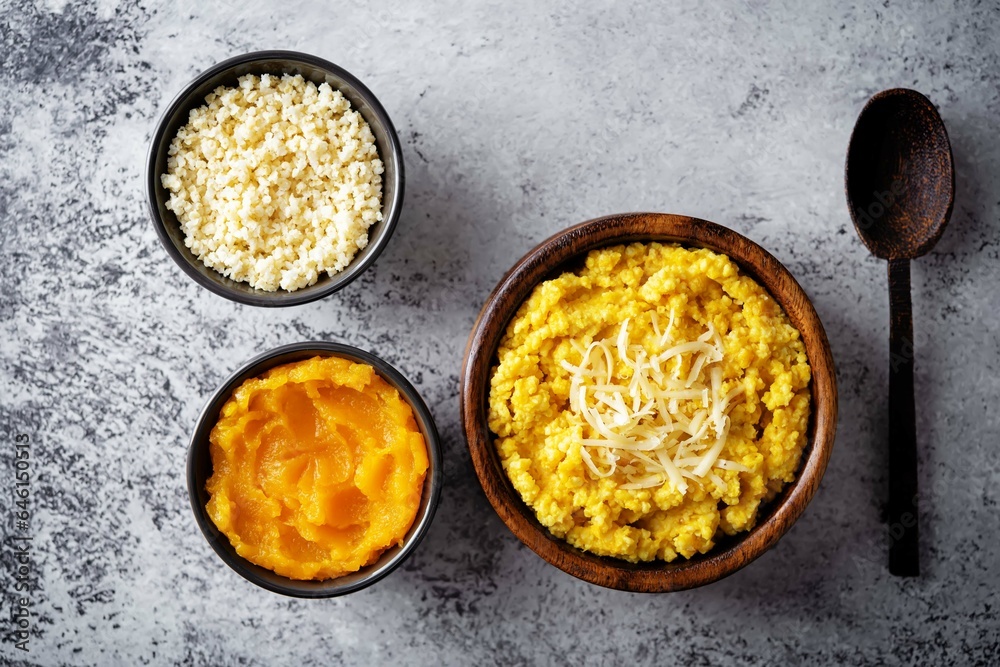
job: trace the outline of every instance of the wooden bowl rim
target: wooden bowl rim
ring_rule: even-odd
[[[595,218],[554,234],[530,251],[509,270],[487,299],[473,327],[465,351],[460,380],[460,414],[475,472],[490,503],[512,533],[545,561],[578,578],[604,587],[637,592],[663,592],[687,589],[711,583],[732,574],[763,554],[792,526],[816,492],[831,455],[837,420],[837,392],[834,362],[823,326],[806,293],[783,265],[759,245],[729,228],[693,217],[656,213],[628,213]],[[535,286],[567,262],[592,249],[633,242],[674,242],[690,247],[704,247],[727,255],[748,275],[757,280],[782,307],[802,337],[812,372],[809,436],[796,479],[768,504],[761,521],[750,531],[718,542],[708,553],[685,560],[632,564],[622,560],[588,554],[551,535],[513,488],[502,468],[486,422],[489,380],[499,342],[509,322]]]

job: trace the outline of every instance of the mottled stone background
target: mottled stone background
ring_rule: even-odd
[[[21,532],[4,516],[0,664],[368,664],[789,663],[811,661],[997,664],[1000,659],[1000,477],[998,237],[1000,150],[1000,17],[997,3],[868,4],[731,2],[720,8],[675,7],[673,3],[420,2],[394,6],[248,0],[115,3],[0,1],[0,451],[4,512],[13,512],[14,438],[30,435],[32,458],[33,614],[29,654],[9,644],[15,563],[7,538]],[[833,345],[841,392],[837,445],[821,489],[803,517],[776,548],[733,577],[700,590],[652,597],[599,589],[562,574],[521,546],[489,508],[472,472],[458,422],[457,377],[462,347],[480,305],[505,270],[534,244],[566,226],[599,215],[632,209],[687,213],[725,224],[761,243],[783,261],[813,298]],[[330,59],[358,75],[378,95],[398,127],[407,167],[406,205],[395,238],[372,270],[342,293],[310,305],[269,312],[230,303],[196,286],[167,258],[147,218],[142,185],[145,151],[154,124],[168,100],[196,73],[234,54],[264,48],[294,48]],[[187,436],[206,396],[238,364],[271,346],[309,339],[344,341],[382,354],[412,379],[434,412],[444,438],[447,485],[429,537],[405,567],[374,587],[346,598],[312,602],[283,598],[249,585],[214,556],[192,520],[183,479]],[[916,87],[938,104],[953,141],[958,192],[953,221],[934,252],[913,265],[924,577],[908,581],[888,576],[881,514],[886,487],[887,292],[884,263],[871,258],[854,235],[843,197],[843,163],[850,131],[864,100],[883,87]]]

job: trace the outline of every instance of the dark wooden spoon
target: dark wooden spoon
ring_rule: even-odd
[[[846,165],[846,192],[853,222],[864,244],[877,257],[887,260],[890,298],[889,477],[888,523],[890,536],[889,571],[896,576],[919,576],[917,489],[917,458],[913,388],[912,308],[910,294],[910,260],[927,254],[940,237],[950,217],[954,200],[954,176],[952,152],[944,124],[932,103],[920,93],[906,89],[893,89],[880,92],[870,99],[862,111],[851,136]]]

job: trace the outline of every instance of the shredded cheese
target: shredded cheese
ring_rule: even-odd
[[[578,366],[563,360],[560,365],[570,373],[570,409],[583,418],[591,431],[580,440],[582,460],[594,478],[607,478],[621,472],[619,489],[658,488],[668,484],[681,493],[687,490],[689,480],[701,483],[707,480],[720,487],[725,483],[714,470],[749,471],[744,465],[719,458],[730,430],[730,411],[744,390],[740,385],[723,394],[723,341],[712,325],[694,341],[674,341],[674,311],[663,331],[654,312],[651,320],[656,342],[654,353],[630,340],[629,319],[624,320],[616,336],[575,348],[582,356]],[[687,376],[681,377],[685,355],[692,355]]]

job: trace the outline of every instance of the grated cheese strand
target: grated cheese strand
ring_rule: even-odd
[[[676,340],[674,334],[675,314],[672,309],[667,325],[662,331],[655,313],[650,317],[657,351],[651,353],[644,345],[631,343],[627,318],[613,337],[591,342],[587,347],[573,344],[582,359],[577,366],[564,359],[560,364],[570,375],[570,409],[583,418],[593,437],[581,436],[581,458],[594,478],[601,479],[620,473],[620,489],[658,488],[667,484],[684,494],[690,481],[726,486],[715,470],[750,471],[742,464],[720,458],[732,424],[728,414],[745,391],[741,383],[723,394],[723,340],[712,324],[695,340]],[[627,380],[618,377],[615,369],[621,367],[629,371]],[[689,359],[687,376],[680,377],[685,358]]]

